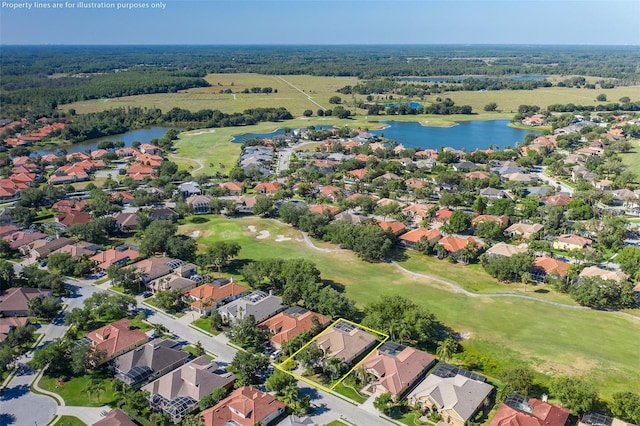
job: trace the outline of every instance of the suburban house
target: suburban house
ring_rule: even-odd
[[[544,283],[547,275],[556,274],[563,278],[567,276],[570,264],[547,256],[543,256],[535,259],[534,269],[531,272],[531,280],[535,282]]]
[[[578,423],[578,426],[636,426],[622,420],[615,418],[608,417],[598,413],[589,412],[589,413],[584,414]]]
[[[272,195],[279,191],[282,187],[280,183],[273,181],[275,182],[260,183],[256,185],[253,189],[255,193],[260,194]]]
[[[285,412],[286,405],[273,396],[248,386],[244,386],[237,389],[224,399],[214,406],[202,412],[202,416],[205,426],[253,426],[258,424],[267,426]]]
[[[480,191],[480,196],[487,198],[491,200],[503,199],[508,197],[508,194],[504,191],[499,189],[488,187],[490,188],[485,188],[481,190]]]
[[[140,217],[137,212],[131,213],[125,213],[119,212],[114,215],[116,221],[116,225],[121,232],[131,232],[137,230],[139,227],[139,221]]]
[[[171,273],[155,279],[146,281],[147,288],[153,293],[155,294],[160,291],[165,291],[179,289],[184,293],[194,288],[207,278],[197,275],[196,271],[197,266],[191,263],[186,263],[178,259],[175,260],[168,263],[167,267],[171,268]]]
[[[90,340],[92,346],[95,351],[104,351],[104,355],[100,360],[99,365],[109,361],[135,348],[144,344],[148,341],[148,336],[143,332],[139,330],[134,330],[130,328],[129,320],[125,318],[112,323],[93,331],[87,333],[86,337]]]
[[[496,215],[479,215],[472,219],[471,224],[475,226],[483,222],[494,222],[499,224],[503,228],[507,227],[509,223],[509,216],[505,215],[498,216]]]
[[[393,221],[377,220],[377,225],[385,231],[390,231],[393,235],[398,236],[406,231],[406,227],[403,222],[397,221]]]
[[[0,344],[5,341],[8,336],[12,333],[15,328],[19,327],[23,327],[29,324],[29,317],[21,317],[11,316],[9,317],[0,317]]]
[[[410,231],[400,236],[398,240],[401,245],[407,248],[415,249],[417,243],[422,239],[429,244],[436,244],[442,237],[442,235],[438,229],[429,229],[422,227],[418,228]]]
[[[252,196],[242,196],[236,200],[236,211],[239,213],[249,213],[249,214],[253,213],[253,208],[256,203],[256,197]]]
[[[297,336],[303,332],[310,332],[316,323],[321,328],[325,327],[330,323],[330,318],[297,306],[293,306],[259,324],[260,328],[268,330],[271,334],[270,341],[273,348],[280,349],[282,343],[287,341]]]
[[[72,243],[75,241],[65,237],[60,237],[62,238],[50,239],[48,238],[35,241],[29,245],[30,249],[29,252],[29,256],[33,259],[44,259],[48,257],[52,252]]]
[[[533,224],[519,223],[515,223],[505,229],[505,234],[512,238],[519,237],[523,239],[528,239],[535,236],[543,230],[544,226],[541,224]]]
[[[94,255],[101,247],[91,243],[84,241],[80,241],[73,244],[69,244],[64,246],[59,249],[53,251],[51,254],[66,253],[70,255],[73,259],[77,259],[83,256],[89,257]]]
[[[98,421],[92,424],[95,426],[137,426],[137,424],[131,420],[131,418],[125,413],[119,409],[116,408],[108,412],[105,417]]]
[[[553,243],[553,248],[560,250],[584,249],[592,245],[592,240],[573,234],[563,234],[558,237]]]
[[[315,344],[321,349],[327,358],[342,358],[347,364],[351,364],[373,346],[376,344],[376,336],[367,332],[355,325],[344,321],[340,321],[324,332],[315,340]]]
[[[325,204],[319,204],[313,206],[309,208],[309,212],[319,214],[324,214],[328,215],[332,217],[339,213],[340,211],[339,207],[332,206]]]
[[[68,227],[73,225],[82,224],[88,224],[91,220],[91,216],[89,213],[81,211],[71,211],[59,215],[55,217],[55,221],[61,225]]]
[[[211,311],[216,309],[225,303],[236,299],[248,291],[250,289],[230,280],[222,278],[214,280],[212,283],[207,283],[197,287],[189,291],[183,296],[183,300],[190,305],[191,309],[203,315],[208,315]]]
[[[181,216],[177,212],[170,208],[166,207],[157,207],[159,208],[154,208],[150,210],[149,215],[150,220],[173,220],[178,218]]]
[[[225,182],[219,184],[219,187],[229,192],[229,194],[234,195],[241,195],[243,192],[243,186],[242,182]]]
[[[164,256],[160,256],[158,257],[153,257],[139,261],[126,267],[129,268],[135,269],[140,273],[140,277],[143,283],[147,283],[169,274],[175,269],[184,263],[182,260],[174,259]]]
[[[101,252],[100,252],[90,258],[90,259],[98,264],[97,268],[103,271],[114,265],[122,265],[128,263],[126,262],[137,260],[140,256],[138,251],[126,245],[124,245]]]
[[[218,311],[224,321],[231,324],[237,319],[242,319],[248,316],[253,316],[257,324],[284,310],[285,308],[280,297],[274,296],[270,293],[268,294],[261,291],[256,291],[246,296],[244,296],[218,308]]]
[[[617,270],[609,270],[603,269],[597,266],[589,266],[582,270],[579,275],[580,278],[584,278],[595,277],[600,278],[604,280],[608,280],[613,281],[619,284],[625,282],[629,279],[629,275],[621,271]]]
[[[474,414],[483,406],[487,404],[489,396],[494,387],[484,382],[485,378],[479,375],[445,363],[440,363],[429,375],[410,392],[408,399],[410,404],[439,414],[442,421],[457,426],[463,426],[473,419]]]
[[[207,356],[203,355],[153,381],[141,388],[150,394],[149,400],[152,407],[165,412],[177,423],[186,414],[197,405],[202,398],[212,393],[215,388],[222,387],[230,390],[236,377],[231,373],[221,369],[217,363],[210,361]]]
[[[0,314],[6,317],[19,316],[28,316],[28,301],[37,297],[48,297],[52,296],[51,290],[34,288],[18,287],[11,287],[0,294]]]
[[[207,195],[192,195],[186,199],[186,203],[193,209],[194,214],[207,214],[211,213],[211,204],[212,198]]]
[[[442,247],[445,252],[455,257],[459,256],[459,260],[466,263],[468,258],[464,252],[467,248],[476,252],[485,246],[481,241],[471,236],[461,237],[463,236],[447,235],[438,242]]]
[[[177,192],[181,194],[185,197],[190,197],[196,195],[200,195],[203,193],[198,182],[192,181],[181,183],[178,187]]]
[[[564,426],[568,419],[570,412],[568,408],[552,404],[533,398],[529,398],[513,392],[500,406],[495,416],[489,426],[511,426],[516,425],[539,426]]]
[[[516,254],[526,254],[528,251],[528,245],[525,243],[519,245],[515,245],[509,244],[503,242],[499,242],[490,248],[485,252],[484,256],[488,258],[493,257],[510,257]]]
[[[3,240],[7,241],[12,249],[19,249],[21,254],[26,255],[29,249],[28,245],[33,242],[40,239],[48,237],[46,236],[48,235],[41,232],[36,231],[32,232],[28,231],[18,231],[4,237],[3,236]]]
[[[178,343],[170,339],[156,339],[134,349],[118,357],[114,361],[114,365],[116,374],[115,378],[132,387],[137,388],[149,381],[157,378],[188,362],[189,354],[179,349]]]
[[[361,366],[376,377],[376,380],[372,383],[375,387],[375,393],[382,394],[388,392],[395,396],[400,396],[410,388],[428,369],[434,365],[436,361],[435,357],[425,352],[393,342],[386,342],[372,354],[366,358]]]

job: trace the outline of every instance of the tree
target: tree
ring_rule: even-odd
[[[6,290],[13,285],[16,280],[16,276],[13,264],[5,260],[0,260],[0,295]]]
[[[580,415],[591,410],[596,402],[598,397],[597,393],[593,388],[591,384],[577,378],[571,377],[558,377],[552,380],[549,388],[552,395],[561,401],[563,405],[569,407],[573,415]]]
[[[581,305],[601,309],[618,309],[634,307],[637,301],[633,288],[633,284],[626,282],[619,284],[611,280],[604,280],[598,277],[585,277],[570,286],[569,291],[574,300]]]
[[[235,386],[236,388],[258,384],[260,381],[260,375],[269,365],[267,358],[259,354],[242,351],[238,351],[231,363],[230,366],[236,377]]]
[[[600,94],[596,97],[596,101],[601,102],[606,102],[607,100],[606,94]]]
[[[37,297],[28,301],[27,303],[29,315],[39,318],[50,320],[57,314],[61,307],[61,304],[58,298],[54,297]]]
[[[268,332],[258,327],[253,316],[252,315],[248,315],[243,318],[236,320],[228,331],[228,335],[231,341],[246,349],[254,349],[259,352],[262,343],[268,339]]]
[[[126,293],[133,294],[137,294],[141,292],[143,288],[143,284],[140,278],[140,275],[138,271],[132,268],[124,268],[118,265],[112,265],[107,270],[107,275],[114,286],[122,287]]]
[[[479,223],[475,226],[474,235],[478,236],[478,237],[494,241],[503,239],[503,228],[501,224],[495,221],[486,220]]]
[[[226,397],[227,393],[227,389],[223,387],[217,387],[213,389],[212,393],[202,398],[199,403],[199,409],[204,410],[213,406]]]
[[[499,376],[500,380],[504,383],[508,394],[515,392],[519,393],[523,395],[528,395],[533,385],[533,371],[529,368],[525,366],[517,366],[515,367],[507,368],[502,371]]]
[[[337,96],[333,96],[329,98],[329,103],[332,104],[340,104],[342,101],[341,97]]]
[[[220,273],[222,267],[227,265],[232,258],[236,257],[239,253],[241,247],[237,242],[216,241],[207,248],[206,252],[198,257],[199,265],[205,267],[213,265],[218,269],[218,273]]]
[[[296,358],[308,372],[312,372],[316,367],[320,365],[322,358],[323,360],[324,355],[322,351],[316,344],[311,344],[303,350],[299,352]]]
[[[471,220],[467,214],[461,211],[457,210],[451,214],[449,221],[440,228],[445,232],[449,234],[455,234],[460,233],[468,229],[471,225]]]
[[[618,392],[613,394],[611,403],[609,405],[611,412],[616,418],[636,424],[640,424],[640,395],[632,392]]]
[[[374,407],[375,408],[380,411],[387,415],[390,413],[393,407],[393,398],[390,392],[386,392],[376,397],[373,403]]]
[[[166,251],[169,256],[187,261],[191,261],[195,259],[195,254],[197,249],[197,245],[194,239],[185,235],[174,235],[167,240],[166,245]]]
[[[273,198],[268,197],[264,196],[258,196],[254,205],[253,210],[253,215],[264,216],[270,216],[273,212],[275,207]]]
[[[161,253],[166,251],[167,244],[168,240],[176,234],[177,230],[177,225],[170,221],[164,220],[157,220],[152,222],[146,229],[140,247],[140,252],[142,256],[147,257],[157,253]]]
[[[484,106],[484,111],[491,112],[496,111],[497,107],[497,103],[493,102],[489,103]]]
[[[201,342],[198,340],[195,345],[194,348],[194,356],[199,357],[203,355],[205,355],[205,350]]]
[[[162,309],[168,312],[179,312],[183,308],[184,304],[182,300],[182,291],[179,289],[175,289],[171,290],[162,291],[158,292],[155,297],[156,304]]]
[[[210,315],[211,328],[214,330],[220,331],[222,329],[223,321],[223,320],[220,314],[217,310],[213,310]]]
[[[520,281],[523,275],[533,268],[534,264],[534,257],[526,253],[518,253],[509,257],[507,256],[494,256],[488,257],[484,265],[485,270],[492,276],[501,281],[507,281],[516,282]]]
[[[619,253],[616,257],[616,262],[620,264],[622,270],[633,277],[639,278],[638,277],[640,274],[640,248],[631,246],[625,246]]]
[[[452,355],[458,350],[459,346],[458,342],[452,337],[448,335],[445,339],[438,343],[438,346],[435,354],[445,362],[451,359]]]
[[[268,391],[275,392],[276,396],[280,396],[284,394],[287,389],[292,387],[297,389],[297,380],[293,376],[278,369],[275,369],[273,373],[267,379],[265,383],[266,388]]]
[[[303,112],[303,116],[307,117],[311,117],[313,115],[313,111],[308,109]]]

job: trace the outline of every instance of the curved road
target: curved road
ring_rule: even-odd
[[[431,275],[413,272],[405,268],[394,261],[390,263],[400,271],[415,278],[430,280],[444,285],[448,287],[456,293],[460,293],[466,296],[476,298],[515,298],[528,300],[547,304],[567,309],[582,310],[592,310],[592,308],[578,305],[570,305],[530,296],[508,293],[473,293],[454,283]],[[328,253],[344,251],[346,249],[332,249],[316,247],[306,233],[303,233],[303,240],[307,246],[315,250]],[[628,313],[617,311],[607,311],[607,312],[640,321],[640,317]]]

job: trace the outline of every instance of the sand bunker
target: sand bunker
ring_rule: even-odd
[[[198,238],[200,235],[201,231],[200,230],[197,230],[193,231],[193,232],[191,236],[193,238]]]
[[[265,239],[269,237],[270,236],[270,232],[268,231],[260,231],[259,235],[256,236],[257,239]]]
[[[186,136],[195,136],[205,134],[210,134],[215,132],[215,129],[208,129],[206,130],[202,130],[192,133],[188,133],[184,135]]]
[[[252,225],[250,225],[249,227],[248,225],[248,230],[253,233],[257,232],[256,231],[256,227]]]
[[[292,240],[291,239],[290,237],[286,237],[283,235],[277,235],[275,239],[276,242],[280,242]]]

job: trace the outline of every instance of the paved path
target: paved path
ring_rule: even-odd
[[[390,263],[400,271],[415,278],[433,281],[448,287],[456,293],[460,293],[472,298],[515,298],[529,300],[559,307],[564,309],[583,310],[592,310],[589,307],[577,305],[570,305],[526,295],[507,293],[474,293],[467,290],[455,283],[435,276],[411,271],[405,268],[394,261]],[[315,246],[313,242],[306,233],[303,233],[303,240],[307,246],[315,250],[329,253],[334,252],[344,251],[344,249],[337,249],[323,248]],[[632,314],[618,311],[609,311],[610,313],[640,321],[640,317]]]
[[[175,159],[194,162],[198,165],[198,167],[190,171],[190,173],[194,173],[204,168],[204,165],[200,160],[191,158],[183,157],[174,154],[170,154],[169,157]]]
[[[58,407],[57,415],[63,415],[72,416],[76,417],[81,420],[88,425],[92,425],[104,417],[100,414],[103,412],[107,412],[111,411],[111,407],[106,405],[101,407],[92,407],[74,406],[70,406]]]

